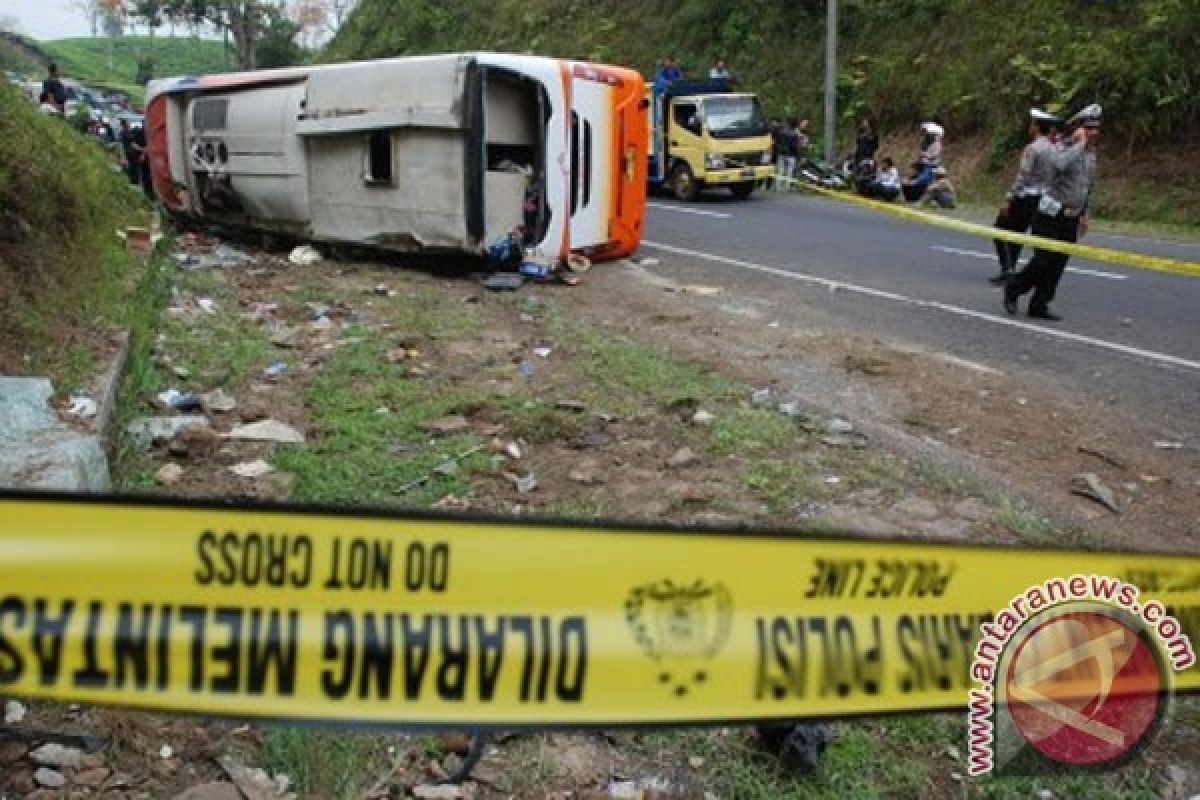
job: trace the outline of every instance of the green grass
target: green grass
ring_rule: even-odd
[[[155,78],[226,71],[234,68],[234,60],[220,41],[179,35],[174,37],[166,36],[133,36],[59,39],[39,42],[46,54],[58,62],[65,76],[96,86],[103,84],[114,88],[135,89],[140,95],[141,89],[137,82],[139,60],[149,58],[153,63],[153,74]]]
[[[373,771],[379,767],[381,752],[386,753],[386,745],[382,737],[351,732],[302,728],[271,728],[266,733],[262,748],[263,765],[271,774],[282,773],[291,778],[292,784],[302,797],[321,797],[330,800],[358,800],[384,776]]]
[[[0,88],[0,175],[0,295],[0,372],[51,375],[60,391],[68,390],[88,376],[96,365],[92,359],[96,342],[127,323],[126,302],[139,278],[140,264],[128,255],[114,231],[144,219],[140,196],[130,191],[126,179],[112,168],[100,148],[56,119],[41,115],[5,81]]]

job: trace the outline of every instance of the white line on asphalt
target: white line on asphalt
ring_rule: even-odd
[[[649,202],[645,205],[649,207],[689,214],[725,219],[731,218],[732,215],[726,213],[709,211],[701,209],[696,209],[660,203]]]
[[[938,245],[934,245],[930,248],[952,254],[967,256],[983,260],[995,261],[997,256],[993,253],[988,253]],[[1065,271],[1113,280],[1127,280],[1129,276],[1121,274],[1098,270],[1068,266]]]
[[[1200,362],[1053,328],[1027,323],[1019,320],[935,301],[925,300],[854,284],[845,283],[815,276],[698,251],[643,240],[641,245],[654,249],[714,262],[726,264],[824,287],[831,291],[844,291],[916,306],[938,310],[958,316],[1012,327],[1053,338],[1085,344],[1167,365],[1200,371]]]

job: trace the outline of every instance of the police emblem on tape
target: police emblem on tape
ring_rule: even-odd
[[[646,655],[659,665],[658,681],[682,698],[694,687],[708,681],[706,663],[718,654],[729,638],[732,620],[732,596],[722,583],[707,583],[699,579],[689,585],[677,584],[668,578],[657,582],[636,587],[630,592],[625,603],[626,620],[635,639]]]

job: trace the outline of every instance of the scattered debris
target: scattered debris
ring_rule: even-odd
[[[67,747],[57,743],[46,743],[31,751],[28,757],[35,763],[42,766],[65,768],[78,768],[84,764],[84,751],[71,747]]]
[[[174,749],[168,744],[164,744],[160,747],[159,754],[160,758],[164,760],[171,759],[174,755]]]
[[[1183,448],[1183,443],[1178,441],[1159,440],[1154,442],[1154,448],[1162,450],[1178,450]]]
[[[395,490],[395,494],[402,495],[412,490],[429,482],[437,472],[431,472]],[[483,445],[479,445],[462,452],[452,457],[451,461],[460,462],[484,449]]]
[[[289,443],[303,443],[305,439],[304,434],[284,423],[271,419],[267,419],[248,424],[235,426],[226,436],[229,438],[259,441],[267,441]]]
[[[65,412],[70,415],[85,419],[94,417],[98,412],[98,405],[95,400],[86,395],[72,395],[69,399],[69,405]]]
[[[830,434],[826,435],[821,438],[822,443],[832,447],[862,449],[868,446],[868,437],[864,433],[853,431],[849,433],[839,434]]]
[[[1071,491],[1072,493],[1092,500],[1104,506],[1115,514],[1120,514],[1120,509],[1116,501],[1115,496],[1111,489],[1102,483],[1097,475],[1093,473],[1081,473],[1073,479]]]
[[[466,432],[470,427],[468,420],[461,415],[451,415],[445,417],[424,421],[418,427],[428,432],[441,436],[455,435]]]
[[[1079,445],[1077,448],[1081,453],[1093,456],[1116,468],[1123,470],[1127,468],[1124,463],[1112,456],[1098,449],[1085,445]]]
[[[443,462],[434,468],[433,472],[444,477],[453,477],[460,473],[458,462],[452,459]]]
[[[142,417],[132,420],[126,427],[127,432],[141,448],[147,449],[156,443],[169,440],[179,433],[189,428],[196,427],[208,427],[208,422],[205,417],[196,415],[185,415],[169,417]]]
[[[687,447],[683,447],[676,451],[667,461],[667,466],[676,469],[683,468],[694,465],[700,461],[699,457],[694,451]]]
[[[701,427],[707,427],[712,425],[715,421],[716,417],[711,413],[703,409],[699,409],[692,415],[690,420],[692,424]]]
[[[265,771],[258,768],[249,768],[240,763],[230,756],[224,755],[217,759],[218,763],[247,800],[273,800],[277,798],[293,798],[294,795],[281,793],[278,783]]]
[[[519,445],[517,442],[509,442],[503,445],[502,452],[510,458],[514,460],[518,460],[522,458],[523,454]]]
[[[659,265],[660,261],[657,259],[652,257],[641,257],[633,261],[636,265],[644,267],[655,266]]]
[[[767,403],[770,398],[770,388],[757,388],[752,390],[751,395],[752,403],[759,405]]]
[[[520,289],[524,282],[524,277],[518,273],[503,273],[499,272],[491,275],[484,279],[482,285],[486,288],[493,291],[515,291]]]
[[[538,347],[533,349],[533,353],[538,356],[542,358],[548,358],[552,351],[551,347]]]
[[[285,362],[279,361],[272,364],[264,369],[264,374],[269,377],[277,377],[281,375],[289,368]]]
[[[807,416],[804,411],[799,402],[796,401],[780,402],[777,407],[779,412],[789,417],[796,418],[803,418]]]
[[[155,474],[155,479],[158,484],[165,486],[173,485],[181,479],[183,474],[183,468],[177,464],[170,463],[161,467]]]
[[[587,410],[587,406],[583,402],[571,400],[561,400],[555,402],[555,409],[578,413],[582,413]]]
[[[264,476],[273,472],[273,467],[263,459],[258,459],[253,461],[240,463],[229,467],[230,471],[241,477],[254,479]]]
[[[236,400],[225,392],[222,388],[218,388],[200,395],[201,402],[205,411],[212,413],[229,413],[236,409],[237,405]]]
[[[839,415],[835,415],[828,420],[826,424],[826,428],[827,432],[834,435],[845,434],[849,434],[854,432],[854,427],[852,423],[844,417]]]
[[[270,339],[271,344],[282,349],[295,349],[298,345],[298,333],[294,328],[284,327],[273,334]]]
[[[391,289],[384,283],[380,283],[373,287],[372,292],[376,295],[380,296],[393,297],[399,293],[395,290]]]
[[[705,286],[699,285],[684,285],[677,290],[685,294],[692,294],[700,296],[715,296],[721,293],[722,290],[718,287]]]
[[[215,301],[211,298],[207,297],[201,297],[196,299],[196,305],[204,312],[211,315],[215,315],[217,312]]]
[[[413,797],[419,800],[461,800],[467,796],[461,786],[444,784],[438,785],[424,784],[415,786],[411,790]]]
[[[191,370],[184,366],[174,366],[172,369],[173,374],[181,380],[185,380],[191,377]]]
[[[705,759],[703,757],[695,756],[691,756],[688,758],[689,766],[695,769],[699,769],[703,767],[705,763]]]
[[[4,720],[4,725],[13,725],[21,723],[26,715],[27,711],[26,707],[19,701],[15,700],[10,700],[5,703]]]
[[[40,767],[35,772],[33,777],[37,785],[48,788],[62,788],[66,783],[66,778],[61,772],[45,767]]]
[[[612,444],[616,439],[606,431],[590,431],[571,441],[568,446],[574,449],[588,449],[605,447]]]
[[[156,395],[159,404],[164,408],[184,412],[193,412],[202,410],[203,406],[201,398],[192,392],[183,392],[174,388],[170,388]]]
[[[535,490],[539,485],[536,478],[532,472],[524,476],[519,476],[513,473],[505,472],[503,476],[511,482],[520,494],[526,494]]]
[[[321,262],[323,258],[320,252],[310,245],[302,245],[293,249],[288,256],[288,261],[293,264],[301,266],[309,266]]]
[[[573,482],[585,485],[597,485],[605,482],[597,474],[594,463],[590,463],[585,464],[581,464],[569,472],[568,478]]]

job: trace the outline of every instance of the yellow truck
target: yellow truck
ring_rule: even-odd
[[[667,188],[680,200],[691,201],[705,188],[727,187],[738,200],[748,198],[759,182],[772,176],[771,145],[767,122],[757,97],[753,94],[733,92],[727,79],[701,81],[679,81],[647,84],[646,93],[651,112],[648,116],[650,131],[648,180],[651,188]]]

